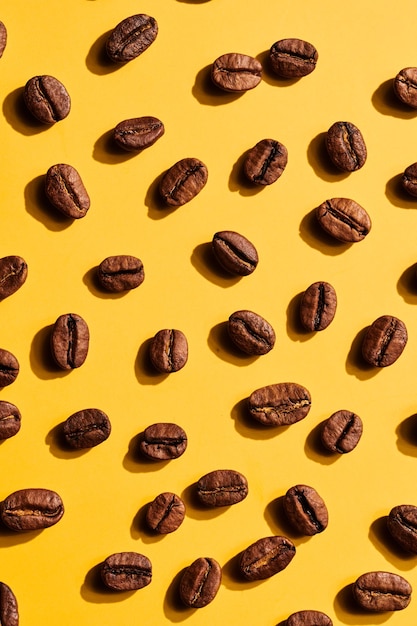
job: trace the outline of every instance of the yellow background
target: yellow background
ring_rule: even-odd
[[[398,175],[417,158],[417,113],[400,106],[392,96],[391,80],[402,67],[417,65],[415,2],[268,0],[181,1],[177,0],[4,0],[0,16],[8,30],[8,43],[0,64],[2,115],[0,119],[0,256],[19,254],[29,263],[28,280],[20,290],[0,304],[0,346],[16,354],[22,368],[15,384],[1,391],[1,399],[15,403],[23,413],[20,433],[0,445],[1,498],[20,488],[41,487],[56,490],[63,498],[66,514],[56,526],[37,533],[15,534],[0,530],[0,577],[17,595],[22,625],[78,626],[187,623],[193,626],[216,624],[276,626],[294,611],[317,608],[341,625],[414,624],[417,618],[417,598],[405,611],[369,616],[357,610],[350,597],[350,586],[359,575],[370,570],[389,570],[405,576],[417,591],[417,557],[402,555],[386,537],[385,517],[395,504],[417,504],[417,420],[416,414],[417,300],[417,201],[398,192]],[[316,46],[320,57],[315,72],[299,81],[281,81],[266,71],[258,88],[239,96],[214,91],[207,79],[210,64],[225,52],[241,52],[265,61],[271,44],[285,37],[305,38]],[[311,390],[312,408],[306,419],[286,429],[259,429],[245,415],[245,398],[260,385],[296,381]],[[350,197],[364,206],[372,218],[372,229],[365,241],[351,246],[333,243],[319,232],[312,213],[317,204],[336,196]],[[288,535],[298,550],[289,567],[269,580],[245,584],[235,576],[236,555],[255,540],[274,533]],[[77,168],[92,199],[87,217],[69,224],[44,202],[41,186],[48,167],[61,161]],[[21,98],[25,81],[37,74],[52,74],[64,83],[73,99],[69,117],[51,127],[39,127],[23,113]],[[119,21],[137,12],[155,16],[159,26],[158,38],[142,56],[121,67],[103,63],[103,47],[107,34]],[[47,345],[50,329],[58,315],[75,312],[86,319],[92,335],[86,364],[68,374],[52,369]],[[313,486],[328,504],[329,524],[324,533],[307,539],[294,535],[280,515],[279,499],[297,482]],[[364,366],[359,353],[364,328],[385,313],[403,319],[410,335],[405,351],[393,366],[380,370]],[[97,565],[110,553],[129,550],[145,553],[153,563],[153,583],[134,593],[105,593],[96,585]],[[160,175],[180,158],[199,157],[210,171],[207,186],[192,202],[175,210],[162,209],[155,190]],[[231,313],[241,308],[254,310],[272,323],[278,337],[273,351],[256,359],[239,356],[224,339],[225,322]],[[243,502],[225,509],[201,511],[193,502],[193,484],[208,470],[233,468],[247,475],[250,495]],[[321,148],[325,131],[339,119],[359,126],[369,149],[364,169],[349,175],[335,174]],[[179,573],[198,556],[213,556],[223,567],[223,582],[213,603],[201,610],[181,608],[177,591]],[[261,190],[242,185],[241,169],[244,152],[266,136],[282,141],[290,153],[287,168],[276,184]],[[221,275],[211,257],[209,244],[215,231],[233,229],[248,237],[258,249],[260,264],[251,276],[238,280]],[[59,445],[60,425],[72,412],[94,406],[108,413],[113,429],[108,441],[89,451],[69,453]],[[182,458],[163,464],[144,463],[136,453],[138,434],[156,421],[175,421],[187,431],[188,447]],[[339,296],[335,322],[320,334],[301,333],[297,319],[298,296],[316,279],[331,282]],[[107,296],[95,288],[94,270],[104,257],[114,254],[135,254],[145,263],[145,281],[139,288],[122,296]],[[335,411],[344,408],[358,413],[364,422],[364,434],[356,450],[343,457],[326,456],[316,442],[319,424]],[[147,364],[148,340],[161,328],[180,328],[189,340],[189,361],[183,370],[167,377],[153,374]],[[120,120],[150,114],[164,121],[166,135],[142,154],[121,155],[112,150],[109,133]],[[183,525],[172,535],[153,537],[143,530],[143,513],[147,504],[161,491],[173,491],[183,497],[188,511]]]

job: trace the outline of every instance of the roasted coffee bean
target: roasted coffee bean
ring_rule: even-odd
[[[147,458],[158,461],[175,459],[181,456],[185,451],[187,447],[187,436],[184,430],[179,426],[173,423],[167,423],[162,422],[149,425],[142,434],[139,445],[139,449]]]
[[[172,206],[182,206],[194,198],[205,187],[208,177],[207,167],[199,160],[195,158],[185,158],[172,165],[163,176],[160,182],[159,187],[160,194],[167,205]]]
[[[134,118],[124,120],[117,124],[113,132],[113,138],[117,145],[123,149],[131,152],[140,151],[151,146],[164,134],[165,130],[162,121],[155,117],[149,116]]]
[[[252,392],[248,400],[248,406],[250,414],[257,421],[266,426],[280,426],[293,424],[305,418],[311,407],[311,397],[309,391],[302,386],[296,383],[279,383],[260,388]]]
[[[3,626],[19,626],[19,617],[17,600],[13,592],[9,586],[3,582],[0,582],[0,624]]]
[[[403,69],[395,76],[393,84],[394,92],[401,102],[413,108],[417,108],[417,67],[408,67]]]
[[[91,448],[96,446],[103,442],[109,437],[111,430],[111,424],[107,415],[101,409],[92,408],[78,411],[67,418],[63,426],[63,431],[66,442],[71,447],[77,449]]]
[[[182,575],[179,586],[179,592],[182,602],[187,606],[193,608],[200,608],[204,607],[213,601],[220,587],[222,576],[222,572],[221,567],[215,559],[211,558],[200,557],[194,561],[191,565],[186,568]]]
[[[77,219],[84,217],[90,208],[90,198],[82,180],[78,172],[73,166],[65,164],[57,164],[50,167],[47,172],[45,178],[45,192],[47,197],[51,204],[67,217]]]
[[[299,78],[310,74],[316,67],[318,57],[318,53],[315,47],[309,42],[295,38],[287,38],[275,42],[271,47],[269,53],[269,59],[271,67],[274,73],[281,77],[288,78]]]
[[[243,276],[249,275],[256,269],[259,260],[257,251],[255,247],[250,241],[240,234],[233,231],[220,231],[214,234],[212,241],[212,248],[215,258],[224,269],[232,275]]]
[[[300,533],[304,535],[311,536],[322,532],[327,528],[328,522],[328,513],[326,505],[321,497],[314,488],[303,484],[299,484],[292,487],[287,491],[283,499],[283,507],[288,520],[295,529]]]
[[[324,423],[321,430],[321,440],[326,449],[332,452],[336,452],[342,454],[348,453],[354,449],[358,443],[362,435],[363,429],[362,419],[356,414],[346,410],[339,410],[332,414]]]
[[[165,492],[158,495],[149,505],[146,512],[146,522],[149,528],[160,534],[168,534],[173,532],[179,528],[183,521],[185,516],[185,505],[181,498],[175,494],[170,492]]]
[[[29,531],[47,528],[57,523],[62,517],[64,513],[64,507],[61,497],[55,492],[48,489],[40,488],[28,488],[13,492],[0,504],[0,517],[3,523],[10,529],[16,531]]]
[[[146,14],[138,14],[126,18],[116,25],[110,34],[106,42],[106,50],[107,54],[112,61],[118,63],[125,63],[134,59],[141,55],[156,39],[158,32],[158,25],[156,19]]]
[[[19,432],[21,425],[21,414],[18,408],[12,403],[5,401],[0,401],[0,440],[4,440],[14,436]]]
[[[329,616],[322,612],[314,610],[302,610],[304,611],[299,611],[290,615],[285,622],[285,626],[333,626],[333,622]]]
[[[326,136],[326,148],[332,162],[339,169],[345,172],[352,172],[362,168],[365,163],[367,156],[366,144],[360,131],[355,125],[349,122],[335,122],[328,130]]]
[[[143,264],[139,258],[129,255],[117,255],[107,257],[100,263],[97,273],[98,280],[100,284],[106,291],[118,293],[136,288],[141,285],[144,280],[145,276]]]
[[[0,258],[0,300],[1,300],[15,293],[25,282],[27,277],[28,269],[26,261],[20,256],[13,255]]]
[[[398,574],[382,571],[373,571],[361,575],[355,582],[353,586],[353,594],[360,607],[366,610],[380,612],[393,611],[405,609],[409,604],[411,600],[412,588],[409,582],[404,578]]]
[[[303,294],[300,303],[300,316],[302,324],[307,331],[320,331],[326,329],[333,320],[336,312],[337,304],[337,298],[335,290],[332,285],[326,282],[321,281],[311,284]]]
[[[153,365],[160,373],[169,373],[176,372],[184,367],[188,359],[188,342],[183,332],[176,329],[163,329],[158,331],[151,341],[150,348],[150,358]]]
[[[412,164],[407,167],[402,175],[401,179],[401,183],[404,190],[408,192],[412,197],[417,197],[417,162]]]
[[[214,84],[221,89],[230,92],[244,92],[254,88],[260,83],[262,76],[262,65],[258,60],[248,55],[237,53],[226,53],[217,58],[212,65],[211,72],[211,78]]]
[[[259,315],[251,311],[245,310],[239,310],[230,315],[227,327],[229,336],[234,344],[244,353],[250,355],[263,355],[269,352],[274,347],[276,338],[275,333],[269,322]]]
[[[371,365],[378,367],[384,367],[392,365],[399,357],[402,353],[408,341],[408,334],[405,324],[399,319],[394,316],[384,315],[375,320],[367,329],[362,344],[362,354],[365,360]]]
[[[1,58],[3,54],[7,44],[7,29],[5,25],[1,20],[0,22],[0,58]]]
[[[109,588],[115,591],[131,591],[140,589],[150,584],[152,580],[152,564],[148,557],[139,553],[128,551],[129,552],[114,553],[106,558],[101,567],[101,577],[104,584]]]
[[[67,117],[71,108],[71,99],[65,87],[59,80],[52,76],[47,75],[33,76],[26,84],[24,90],[24,101],[29,112],[39,121],[45,124],[53,124]]]
[[[201,477],[198,481],[196,487],[196,494],[200,503],[211,507],[219,507],[232,505],[240,502],[244,500],[248,494],[248,485],[246,477],[239,472],[234,470],[229,470],[215,470]]]
[[[11,384],[15,381],[19,373],[20,368],[19,363],[16,357],[10,352],[4,349],[0,349],[0,389]]]
[[[315,211],[316,217],[320,225],[329,235],[342,242],[351,243],[362,241],[371,230],[371,220],[365,209],[356,202],[348,198],[332,198],[324,202],[317,207]]]
[[[243,166],[243,170],[246,177],[252,183],[265,186],[274,183],[282,174],[287,164],[288,158],[288,153],[286,147],[281,143],[273,139],[265,139],[260,141],[247,153]]]
[[[417,554],[417,506],[413,505],[399,505],[392,508],[387,518],[387,527],[389,532],[396,542],[405,550],[410,553]]]
[[[239,561],[239,569],[241,573],[247,580],[252,581],[266,579],[273,576],[287,567],[295,555],[296,551],[295,545],[288,538],[281,536],[272,536],[262,538],[252,544],[241,553]]]
[[[87,356],[89,345],[89,330],[87,324],[82,317],[76,314],[70,313],[59,316],[54,325],[51,336],[51,346],[52,354],[57,364],[61,369],[68,370],[80,367],[84,363]]]

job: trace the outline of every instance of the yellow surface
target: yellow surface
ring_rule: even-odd
[[[18,534],[0,531],[0,577],[17,595],[22,625],[77,626],[186,623],[195,626],[216,624],[276,626],[292,612],[308,608],[326,611],[337,625],[414,624],[417,618],[417,598],[404,612],[365,616],[350,601],[350,585],[362,572],[383,569],[404,575],[417,590],[417,557],[404,557],[387,541],[383,520],[394,504],[417,504],[416,371],[417,340],[415,263],[417,259],[417,202],[397,194],[398,175],[417,158],[417,114],[394,103],[390,83],[400,68],[417,65],[415,37],[416,3],[412,0],[395,3],[273,0],[229,1],[125,0],[7,0],[2,3],[0,19],[7,25],[9,40],[0,64],[2,111],[0,122],[1,255],[18,254],[26,259],[29,269],[26,285],[0,304],[0,346],[15,353],[22,369],[15,383],[1,391],[1,399],[15,403],[23,413],[20,433],[0,446],[1,498],[20,488],[43,487],[56,490],[63,498],[66,513],[58,525],[38,533]],[[284,37],[300,37],[312,42],[320,53],[316,71],[301,80],[285,83],[266,72],[259,87],[238,97],[213,91],[206,78],[211,63],[225,52],[241,52],[265,60],[271,44]],[[290,427],[270,430],[256,427],[245,415],[245,399],[257,387],[285,381],[296,381],[311,390],[312,408],[306,419]],[[335,196],[351,197],[368,209],[374,227],[365,241],[351,246],[332,244],[319,233],[311,213],[320,202]],[[253,541],[271,534],[287,534],[296,544],[297,554],[287,569],[262,583],[242,583],[235,575],[236,555]],[[49,165],[60,162],[76,166],[89,192],[92,206],[84,219],[69,224],[45,204],[40,188]],[[138,12],[154,15],[160,25],[157,40],[142,56],[120,68],[101,63],[105,36],[122,19]],[[399,316],[407,325],[410,340],[400,360],[384,371],[365,367],[358,356],[363,329],[383,313]],[[36,74],[52,74],[65,84],[73,100],[70,116],[52,127],[39,127],[22,114],[21,96],[24,83]],[[69,311],[82,315],[91,329],[90,351],[83,367],[68,374],[50,368],[47,343],[51,326],[58,316]],[[297,482],[314,486],[328,505],[330,521],[326,531],[309,539],[293,535],[279,515],[279,499]],[[98,564],[111,553],[126,550],[144,552],[153,562],[153,582],[146,588],[130,594],[103,593],[95,583]],[[254,310],[271,322],[278,338],[274,350],[258,359],[239,357],[224,343],[224,324],[231,313],[242,308]],[[188,156],[199,158],[208,166],[208,184],[192,202],[175,210],[162,210],[156,198],[156,182],[175,161]],[[335,174],[322,152],[323,133],[337,120],[351,121],[363,131],[369,157],[363,169],[350,175]],[[244,502],[225,509],[202,511],[193,505],[192,486],[201,475],[218,468],[233,468],[247,475],[250,493]],[[233,229],[248,237],[258,249],[260,261],[255,273],[240,280],[224,278],[211,260],[209,244],[215,231]],[[177,591],[179,573],[198,556],[213,556],[223,567],[223,582],[214,602],[202,610],[181,608]],[[274,185],[260,190],[243,186],[240,172],[245,151],[267,136],[285,143],[290,157],[286,171]],[[68,453],[59,446],[59,427],[71,413],[95,405],[110,416],[113,431],[106,443],[82,453]],[[163,464],[143,463],[135,452],[139,432],[156,421],[175,421],[188,432],[188,448],[182,458]],[[330,281],[339,296],[335,321],[322,334],[299,333],[296,307],[300,293],[316,280]],[[94,287],[94,269],[105,256],[131,253],[143,259],[146,277],[142,286],[122,296],[105,296]],[[365,429],[358,448],[342,458],[325,455],[317,444],[318,425],[334,411],[344,408],[360,414]],[[165,123],[166,134],[152,147],[138,155],[117,155],[110,149],[109,132],[120,120],[143,115],[156,115]],[[148,340],[161,328],[180,328],[189,340],[189,360],[184,370],[166,377],[150,373],[146,355]],[[175,534],[154,538],[142,530],[143,509],[158,493],[170,490],[185,498],[187,517]]]

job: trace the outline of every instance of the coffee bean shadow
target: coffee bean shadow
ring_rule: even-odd
[[[347,357],[345,366],[348,374],[355,376],[360,380],[369,380],[378,374],[383,368],[372,366],[366,362],[362,355],[362,346],[364,337],[369,327],[366,327],[358,332],[356,336],[353,340]]]
[[[289,538],[294,544],[296,548],[300,545],[306,543],[312,539],[312,537],[304,535],[296,531],[289,521],[285,513],[283,505],[284,496],[279,496],[267,504],[264,513],[265,519],[274,535],[280,535]]]
[[[388,516],[383,516],[373,521],[369,530],[369,539],[375,547],[395,568],[404,572],[415,569],[417,562],[417,555],[410,553],[405,550],[397,543],[389,532],[387,526],[387,520]]]
[[[318,134],[317,136],[312,139],[307,149],[307,158],[310,165],[318,177],[327,182],[339,182],[347,178],[351,174],[348,172],[344,172],[337,168],[332,162],[328,154],[325,141],[327,135],[327,131]]]
[[[399,294],[404,300],[406,302],[410,304],[417,304],[417,262],[404,270],[399,279],[397,283],[397,290]]]
[[[194,267],[202,276],[218,286],[225,288],[233,286],[243,278],[240,276],[235,276],[223,270],[213,255],[211,242],[206,242],[195,247],[191,256],[191,262]]]
[[[392,612],[387,612],[381,613],[373,611],[368,611],[359,606],[354,597],[353,592],[353,582],[342,588],[336,595],[334,602],[334,610],[336,615],[341,623],[354,626],[377,626],[384,623],[392,616]]]
[[[345,455],[339,453],[335,453],[325,448],[321,440],[321,434],[324,423],[328,420],[324,419],[323,421],[315,426],[308,435],[306,439],[304,449],[307,457],[314,461],[324,465],[333,465],[340,457]]]
[[[44,189],[45,179],[45,175],[40,175],[29,182],[24,189],[24,193],[25,207],[27,212],[38,221],[42,223],[48,230],[57,232],[64,230],[70,226],[75,220],[67,217],[51,205],[46,196]]]
[[[35,539],[43,532],[48,529],[42,529],[30,531],[26,531],[18,532],[10,529],[0,522],[0,548],[6,548],[24,544]]]
[[[224,361],[239,366],[247,366],[256,361],[259,357],[259,355],[251,356],[246,354],[235,346],[229,336],[227,328],[229,323],[225,322],[222,322],[214,326],[211,330],[210,330],[207,343],[212,352]]]
[[[206,505],[200,502],[197,496],[197,481],[184,489],[180,495],[181,499],[183,500],[186,507],[186,511],[187,517],[197,520],[206,521],[217,518],[226,513],[231,506],[239,506],[239,503],[234,505],[213,507]]]
[[[391,204],[397,207],[407,209],[417,209],[417,197],[412,196],[403,188],[402,183],[402,173],[394,176],[386,183],[385,194]]]
[[[145,198],[145,205],[148,209],[148,215],[151,219],[156,220],[163,219],[181,207],[169,206],[165,203],[159,191],[159,184],[167,170],[158,175],[151,184],[148,189]]]
[[[168,376],[173,375],[175,376],[177,372],[167,373],[159,373],[153,366],[149,354],[152,337],[143,342],[139,348],[135,363],[135,374],[139,383],[143,385],[156,385],[162,383]]]
[[[248,589],[255,588],[262,584],[263,581],[250,581],[245,578],[241,572],[239,566],[241,557],[243,550],[241,552],[235,555],[223,564],[222,569],[222,585],[231,590],[240,591],[243,589]]]
[[[54,324],[43,327],[37,332],[34,337],[31,344],[29,358],[32,371],[39,378],[45,380],[49,380],[57,378],[63,378],[69,375],[72,370],[63,370],[58,367],[55,362],[52,355],[50,345],[50,338]]]
[[[374,92],[371,99],[374,108],[380,113],[394,117],[404,119],[414,119],[417,115],[417,110],[408,106],[399,99],[394,92],[393,85],[394,77],[383,82]]]
[[[141,151],[130,151],[124,150],[116,144],[113,138],[113,129],[102,134],[95,142],[93,150],[93,158],[97,161],[101,163],[113,165],[116,164],[123,163],[139,155]]]
[[[192,89],[192,94],[200,104],[213,106],[220,105],[225,105],[238,99],[246,92],[241,92],[237,93],[224,91],[216,86],[211,79],[211,73],[212,63],[202,68],[197,74]]]
[[[90,568],[86,575],[80,590],[82,598],[88,602],[100,604],[103,603],[114,603],[123,601],[132,596],[137,591],[115,591],[107,588],[101,578],[101,573],[102,562]]]
[[[54,457],[66,460],[83,456],[90,450],[88,449],[75,449],[69,446],[65,438],[63,430],[64,422],[61,423],[53,427],[47,434],[45,441],[49,448],[51,453]]]
[[[292,340],[302,342],[307,341],[313,337],[316,333],[305,329],[301,322],[300,315],[300,304],[304,292],[300,292],[291,299],[286,310],[287,321],[286,326],[288,337]]]
[[[185,567],[175,575],[168,587],[164,598],[163,607],[164,613],[168,620],[174,623],[183,621],[193,615],[198,609],[188,607],[182,602],[179,591],[180,583],[183,576],[187,568]]]
[[[342,242],[333,237],[324,230],[320,225],[316,217],[316,211],[314,209],[305,215],[300,224],[300,228],[299,232],[301,239],[311,247],[316,249],[322,253],[329,256],[334,256],[345,253],[353,244]]]
[[[85,60],[87,69],[94,74],[99,75],[106,75],[114,72],[124,65],[111,61],[106,52],[106,42],[112,30],[111,28],[110,30],[100,35],[93,43],[88,52]]]
[[[240,156],[234,164],[231,171],[228,184],[230,191],[239,192],[241,196],[248,197],[254,196],[265,190],[268,186],[251,183],[245,175],[244,170],[244,163],[249,152],[250,148]]]
[[[134,539],[140,539],[143,543],[148,544],[152,544],[160,541],[166,536],[163,534],[157,533],[153,531],[149,527],[146,522],[146,515],[150,502],[149,502],[144,505],[140,507],[133,519],[130,530],[131,537]]]
[[[117,300],[122,298],[129,294],[130,290],[123,291],[118,293],[107,291],[102,287],[98,279],[98,266],[95,266],[86,272],[83,277],[83,283],[87,286],[89,290],[94,296],[99,297],[103,299],[110,300]]]
[[[270,48],[256,55],[256,59],[261,63],[262,67],[262,80],[268,84],[272,86],[285,88],[286,87],[290,87],[300,81],[301,77],[289,78],[282,77],[277,74],[273,71],[269,56],[270,56]]]
[[[28,110],[24,102],[23,93],[24,95],[24,87],[20,87],[9,93],[5,98],[3,102],[3,114],[6,120],[13,129],[23,135],[28,136],[32,136],[46,131],[51,128],[52,125],[42,123],[35,118]]]
[[[400,423],[398,425],[396,430],[397,440],[397,449],[403,454],[412,457],[417,458],[417,414],[413,414],[405,419]]]
[[[163,460],[159,461],[150,459],[141,453],[139,445],[143,437],[143,432],[133,436],[129,443],[128,449],[123,459],[123,467],[130,472],[135,473],[145,473],[159,471],[175,459],[169,460]]]
[[[286,431],[290,426],[265,426],[255,420],[251,415],[248,409],[248,398],[245,398],[234,405],[231,412],[231,418],[234,420],[236,429],[239,434],[247,438],[258,440],[267,440],[280,435]]]

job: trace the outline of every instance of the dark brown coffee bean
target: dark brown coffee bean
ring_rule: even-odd
[[[139,449],[147,458],[158,461],[175,459],[180,457],[186,451],[188,440],[185,432],[178,424],[161,422],[150,425],[146,428],[142,434],[139,445]]]
[[[405,550],[410,553],[417,554],[417,506],[413,505],[399,505],[392,508],[387,518],[387,527],[391,535],[397,543]]]
[[[207,167],[199,160],[195,158],[184,158],[173,165],[163,176],[160,182],[159,187],[160,194],[167,205],[172,206],[182,206],[191,200],[198,194],[199,194],[206,184],[208,177]]]
[[[375,320],[367,329],[362,344],[362,354],[365,360],[371,365],[378,367],[384,367],[392,365],[399,357],[402,353],[408,341],[408,334],[405,324],[399,319],[394,316],[384,315]]]
[[[162,121],[155,117],[149,116],[127,119],[118,123],[113,132],[113,136],[114,140],[118,146],[127,151],[140,151],[151,146],[164,134],[165,130]]]
[[[183,521],[185,516],[185,505],[181,498],[175,494],[170,492],[165,492],[158,495],[149,505],[146,512],[146,522],[149,528],[160,534],[168,534],[173,532],[179,528]]]
[[[8,496],[0,505],[0,516],[3,523],[10,529],[16,531],[29,531],[47,528],[57,523],[62,517],[64,513],[64,507],[61,497],[55,492],[48,489],[38,488],[28,488],[16,491]]]
[[[200,557],[187,567],[183,573],[180,581],[179,590],[180,598],[185,605],[192,608],[200,608],[204,607],[214,600],[220,587],[222,576],[222,571],[220,566],[216,559]]]
[[[244,353],[250,355],[263,355],[269,352],[274,347],[276,338],[275,333],[269,322],[259,315],[251,311],[245,310],[237,311],[230,315],[227,327],[229,336],[234,344]]]
[[[351,243],[362,241],[371,230],[371,220],[365,209],[356,202],[348,198],[334,198],[327,200],[317,207],[315,211],[317,219],[320,225],[329,235],[342,242]]]
[[[134,256],[128,255],[118,255],[105,258],[99,265],[97,275],[99,283],[106,291],[118,293],[136,288],[141,285],[144,280],[145,276],[143,264],[141,260]]]
[[[113,62],[121,63],[125,63],[134,59],[141,55],[156,39],[158,32],[158,25],[156,19],[146,14],[138,14],[126,18],[116,25],[107,40],[106,45],[106,53]]]
[[[285,626],[333,626],[333,622],[329,616],[322,612],[314,610],[305,610],[294,613],[288,617],[285,623]]]
[[[262,65],[258,60],[248,55],[237,53],[226,53],[217,58],[212,65],[211,72],[211,77],[214,84],[221,89],[230,92],[243,92],[254,88],[260,83],[262,76]]]
[[[352,172],[362,168],[365,163],[367,156],[366,144],[360,131],[355,125],[349,122],[336,122],[328,129],[326,137],[326,143],[327,151],[333,164],[339,169],[346,172]]]
[[[47,75],[33,76],[26,84],[24,90],[24,99],[26,106],[31,114],[39,121],[45,124],[53,124],[67,117],[71,108],[71,99],[64,85],[57,79],[52,76]]]
[[[0,440],[4,440],[14,436],[19,432],[21,425],[21,414],[18,408],[12,403],[5,401],[0,401]]]
[[[14,593],[8,585],[3,582],[0,582],[0,624],[3,626],[19,626],[19,617],[17,600]]]
[[[114,553],[106,558],[101,567],[101,576],[102,580],[107,587],[115,591],[131,591],[143,588],[150,584],[152,580],[152,564],[148,557],[139,553],[129,551],[127,552]]]
[[[150,348],[150,358],[153,365],[160,373],[169,373],[176,372],[184,367],[188,359],[188,345],[186,337],[182,331],[174,329],[163,329],[158,331],[151,341]]]
[[[57,364],[61,369],[68,370],[80,367],[84,363],[88,353],[89,343],[89,330],[87,324],[82,317],[76,314],[70,313],[59,316],[54,325],[51,336],[51,346],[52,354]]]
[[[10,352],[4,349],[0,349],[0,389],[11,384],[15,381],[19,373],[20,368],[19,363],[16,357]]]
[[[257,251],[255,247],[250,241],[240,234],[233,231],[219,231],[213,236],[212,243],[212,248],[215,258],[224,269],[232,275],[243,276],[249,275],[256,269],[259,260]]]
[[[295,38],[287,38],[275,42],[271,47],[269,53],[269,59],[271,67],[274,73],[281,77],[288,78],[299,78],[310,74],[316,67],[318,56],[316,48],[310,42]]]
[[[302,386],[296,383],[279,383],[260,388],[252,392],[248,400],[248,406],[251,416],[260,423],[266,426],[280,426],[293,424],[305,418],[311,407],[311,397],[309,391]]]
[[[293,527],[300,533],[304,535],[311,536],[322,532],[327,528],[328,522],[328,513],[326,505],[321,497],[314,488],[303,484],[299,484],[290,488],[285,495],[283,501],[283,506],[286,516]]]
[[[252,544],[241,553],[239,561],[239,568],[241,573],[247,580],[252,581],[267,579],[278,573],[287,567],[295,555],[296,551],[295,545],[288,538],[281,536],[273,536],[260,539]]]
[[[45,192],[48,199],[54,207],[69,218],[78,219],[84,217],[90,208],[90,199],[83,182],[78,172],[73,166],[65,164],[57,164],[50,167],[46,173],[45,182]]]
[[[346,410],[339,410],[332,414],[324,423],[321,430],[321,440],[326,449],[332,452],[336,452],[342,454],[348,453],[354,449],[358,443],[362,435],[363,429],[362,419],[356,414]]]
[[[19,256],[11,255],[12,256],[7,256],[0,259],[0,298],[1,300],[15,293],[26,281],[28,270],[27,264],[23,258]]]
[[[335,290],[332,285],[326,282],[321,281],[311,284],[303,294],[300,303],[300,316],[303,326],[309,331],[321,331],[327,328],[334,318],[337,306],[337,298]]]
[[[7,44],[7,29],[5,25],[1,20],[0,22],[0,58],[1,58],[3,54]]]
[[[215,470],[201,477],[198,481],[196,487],[196,494],[199,501],[206,506],[215,507],[229,506],[243,501],[248,496],[248,485],[246,477],[239,472],[225,469],[227,470]]]
[[[417,197],[417,162],[412,164],[407,167],[402,175],[401,179],[401,183],[404,190],[408,192],[412,197]]]
[[[103,442],[109,437],[111,430],[111,424],[107,415],[101,409],[92,408],[78,411],[67,418],[63,426],[63,431],[66,442],[71,447],[77,449],[91,448],[96,446]]]
[[[393,86],[395,94],[401,102],[413,108],[417,108],[417,67],[409,67],[401,69],[394,79]]]
[[[410,583],[404,578],[398,574],[382,571],[373,571],[361,575],[355,582],[353,586],[353,594],[360,607],[366,610],[380,612],[393,611],[405,609],[409,604],[411,600],[412,589]]]
[[[247,154],[243,166],[243,170],[246,177],[249,181],[257,185],[269,185],[275,182],[282,174],[287,164],[288,154],[286,147],[281,143],[273,139],[265,139],[258,142]]]

